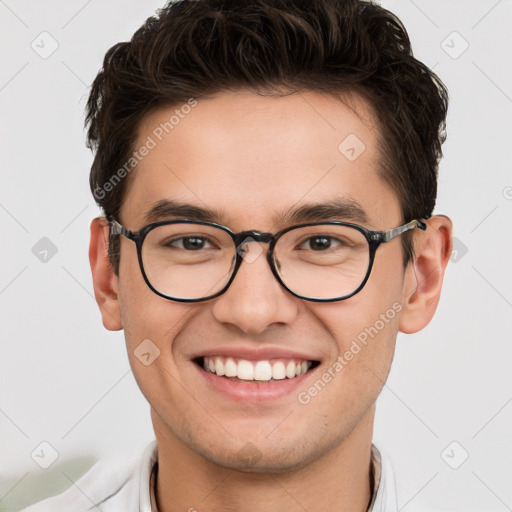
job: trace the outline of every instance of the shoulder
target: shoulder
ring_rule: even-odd
[[[139,512],[139,503],[141,487],[145,485],[145,478],[149,489],[149,477],[156,458],[157,448],[156,441],[153,441],[142,449],[138,448],[125,454],[111,454],[95,463],[85,474],[76,481],[64,492],[24,508],[19,512],[84,512],[100,505],[102,512],[116,512],[120,510],[127,512]]]

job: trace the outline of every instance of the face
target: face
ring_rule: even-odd
[[[368,429],[369,417],[373,420],[374,404],[391,365],[405,287],[400,237],[379,247],[369,281],[359,294],[341,302],[317,303],[297,298],[284,289],[274,277],[265,257],[269,245],[253,243],[246,249],[256,257],[244,260],[231,286],[223,295],[200,303],[178,303],[158,296],[149,289],[140,273],[135,244],[121,236],[119,278],[112,277],[134,376],[151,406],[156,438],[166,439],[207,460],[228,468],[256,471],[279,471],[301,467],[322,457],[360,429]],[[361,99],[352,98],[351,104],[311,91],[279,98],[259,96],[249,91],[226,92],[198,102],[194,108],[158,140],[154,130],[169,120],[177,107],[155,111],[140,125],[137,148],[152,137],[157,144],[138,164],[128,188],[118,221],[134,232],[150,222],[145,214],[163,199],[215,211],[216,221],[235,231],[254,230],[273,233],[290,225],[284,216],[302,207],[336,202],[357,203],[366,216],[363,226],[380,231],[402,224],[398,198],[379,176],[378,132],[371,111]],[[230,379],[202,369],[203,358],[252,362],[313,363],[308,371],[300,376],[263,382]],[[160,353],[148,367],[136,357],[136,348],[147,338]],[[360,216],[341,211],[331,219],[362,224]]]

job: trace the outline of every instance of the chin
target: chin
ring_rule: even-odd
[[[330,443],[323,446],[306,439],[288,439],[285,443],[283,439],[276,439],[277,443],[272,443],[267,440],[242,443],[233,439],[229,446],[224,445],[221,450],[213,450],[211,445],[202,449],[197,450],[200,455],[217,466],[236,471],[250,473],[280,473],[296,471],[310,464],[329,451],[334,443]]]

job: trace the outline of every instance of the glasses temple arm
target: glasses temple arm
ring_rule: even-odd
[[[109,222],[110,226],[110,236],[122,235],[129,239],[133,239],[133,233],[129,230],[124,227],[117,221],[113,219]]]
[[[417,227],[425,231],[427,227],[426,223],[420,220],[413,220],[408,223],[398,227],[387,230],[383,233],[383,242],[387,242],[407,231],[414,229]]]

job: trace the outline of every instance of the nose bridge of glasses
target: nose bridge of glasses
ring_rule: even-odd
[[[270,243],[273,237],[271,233],[260,232],[250,230],[252,231],[245,231],[238,233],[233,236],[237,249],[242,247],[245,243],[251,242]]]

